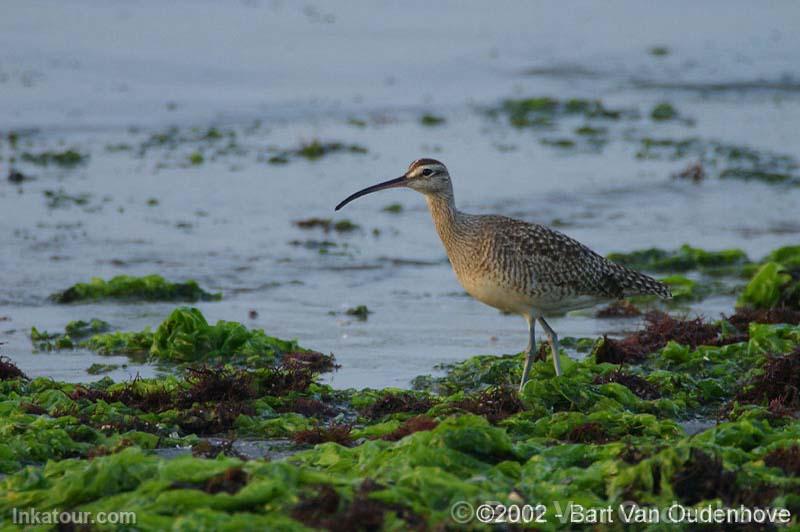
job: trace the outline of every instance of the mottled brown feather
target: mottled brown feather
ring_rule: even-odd
[[[561,300],[566,310],[570,307],[569,300],[585,297],[587,302],[593,300],[618,299],[626,296],[640,294],[653,294],[666,298],[672,297],[668,286],[648,276],[612,262],[575,240],[560,232],[544,226],[497,215],[472,215],[456,210],[452,197],[429,195],[428,202],[431,213],[456,275],[465,287],[472,279],[488,279],[500,286],[557,309]]]

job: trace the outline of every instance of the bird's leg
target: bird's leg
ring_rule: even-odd
[[[526,355],[522,377],[519,389],[520,393],[522,393],[527,382],[530,371],[532,365],[535,347],[535,318],[526,317],[529,328],[529,342],[526,351]]]
[[[553,360],[556,376],[561,376],[562,372],[560,363],[559,352],[559,341],[556,333],[541,316],[537,319],[544,329],[551,345]]]

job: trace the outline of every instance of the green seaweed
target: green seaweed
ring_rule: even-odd
[[[150,350],[151,357],[155,359],[180,363],[212,360],[216,359],[230,363],[238,360],[250,366],[262,366],[273,362],[279,354],[302,350],[295,341],[289,341],[267,336],[261,329],[250,330],[238,322],[219,321],[214,325],[209,325],[198,309],[184,307],[174,310],[155,332]]]
[[[651,111],[650,115],[653,120],[660,121],[665,121],[672,120],[678,117],[678,112],[671,104],[666,102],[663,102],[656,105]]]
[[[91,375],[98,375],[111,372],[119,368],[121,366],[117,364],[108,364],[94,363],[88,368],[87,368],[86,372]]]
[[[747,181],[751,180],[764,182],[772,184],[793,182],[794,183],[800,183],[800,179],[787,173],[772,172],[756,169],[728,168],[719,173],[719,179],[735,179]]]
[[[136,358],[142,358],[149,355],[153,340],[153,334],[149,329],[139,332],[127,332],[119,331],[97,334],[79,343],[78,347],[85,348],[102,355],[127,355]]]
[[[61,292],[56,293],[51,296],[52,300],[58,303],[70,303],[111,299],[141,300],[152,301],[213,301],[221,299],[221,294],[215,294],[207,292],[200,288],[195,281],[187,281],[183,283],[175,283],[169,282],[159,275],[150,275],[142,277],[134,277],[121,275],[106,281],[100,278],[94,278],[88,283],[79,283]]]
[[[280,165],[289,163],[289,159],[287,156],[283,155],[274,155],[276,156],[271,156],[268,160],[268,164]]]
[[[203,164],[205,159],[202,153],[197,150],[189,155],[188,159],[188,163],[193,166],[197,166]]]
[[[302,229],[322,228],[325,232],[329,232],[331,229],[337,232],[348,232],[355,231],[361,227],[348,219],[339,220],[335,222],[331,219],[327,218],[321,218],[313,217],[307,219],[294,221],[294,225]]]
[[[107,330],[109,324],[94,319],[90,325],[85,322],[71,322],[64,334],[41,332],[34,327],[31,332],[31,339],[35,347],[41,351],[82,348],[104,355],[128,355],[134,357],[181,364],[212,361],[256,367],[270,366],[286,353],[315,353],[301,347],[294,340],[284,340],[266,335],[263,330],[248,328],[238,322],[220,321],[211,326],[197,308],[178,307],[153,332],[148,328],[137,332],[129,331],[98,332]],[[77,329],[81,334],[74,334]]]
[[[750,307],[760,309],[768,309],[778,307],[784,307],[800,309],[800,279],[788,272],[781,264],[774,262],[767,262],[758,269],[737,300],[737,305],[741,307]]]
[[[714,323],[647,314],[644,328],[625,338],[563,338],[562,349],[593,350],[581,360],[561,354],[563,375],[556,377],[550,357],[533,362],[529,384],[517,394],[524,355],[481,355],[444,368],[444,375],[417,379],[420,390],[336,390],[319,383],[310,363],[322,356],[296,356],[294,344],[272,344],[276,351],[262,367],[247,354],[267,350],[261,333],[227,321],[210,326],[196,309],[178,308],[150,337],[153,347],[183,361],[204,352],[225,361],[244,355],[245,366],[190,367],[181,374],[116,383],[108,378],[84,386],[16,374],[0,380],[0,496],[0,519],[9,520],[15,508],[136,512],[136,529],[357,528],[366,524],[377,530],[481,528],[474,518],[461,525],[453,520],[455,503],[542,504],[547,518],[544,523],[526,523],[548,531],[575,528],[555,517],[570,504],[591,508],[614,507],[615,524],[598,528],[639,529],[621,522],[619,504],[635,502],[642,508],[665,509],[677,503],[694,508],[718,505],[786,509],[789,524],[796,526],[800,507],[797,442],[800,437],[796,391],[800,374],[800,325],[758,323],[738,317]],[[203,446],[199,437],[217,435],[233,438],[280,438],[290,450],[287,456],[268,451],[268,460],[239,458],[231,445]],[[799,250],[789,247],[773,251],[754,278],[780,284]],[[642,350],[640,357],[613,363],[602,360],[621,345]],[[193,446],[193,455],[167,459],[152,452],[155,447]],[[672,285],[702,290],[703,281],[674,276]],[[696,420],[712,421],[705,430],[691,436],[683,426]],[[706,267],[720,267],[719,258],[689,253]],[[774,302],[772,291],[753,289],[755,296]],[[69,330],[85,332],[88,324],[76,324]]]
[[[800,245],[793,246],[785,246],[772,251],[764,258],[762,262],[774,262],[780,264],[788,270],[800,269]]]
[[[347,144],[339,142],[322,142],[318,140],[313,141],[301,144],[298,148],[294,149],[280,151],[269,159],[270,164],[284,164],[293,158],[302,158],[310,161],[314,161],[332,153],[348,153],[363,154],[368,152],[367,148],[357,144]]]
[[[43,194],[47,202],[47,207],[51,209],[66,208],[73,206],[84,206],[88,204],[91,198],[91,194],[84,193],[73,195],[74,194],[69,194],[62,189],[57,190],[48,190],[43,190]]]
[[[544,145],[567,149],[576,147],[576,143],[574,140],[567,138],[544,138],[540,139],[540,143]]]
[[[420,124],[429,127],[436,126],[444,124],[447,120],[443,117],[427,113],[420,116]]]
[[[665,159],[676,160],[690,158],[706,169],[716,169],[716,175],[723,179],[759,180],[768,183],[800,183],[800,177],[794,175],[799,163],[790,155],[761,150],[748,146],[729,144],[718,141],[692,137],[680,139],[643,137],[639,139],[640,147],[635,156],[640,159]],[[672,115],[664,107],[663,116]]]
[[[587,125],[585,125],[575,129],[575,133],[578,135],[594,137],[595,136],[605,135],[607,132],[607,128],[600,128],[594,127]]]
[[[581,115],[587,118],[620,119],[625,113],[625,111],[606,108],[600,100],[576,99],[560,100],[550,97],[534,97],[519,99],[507,99],[502,102],[499,108],[495,109],[494,113],[501,113],[507,116],[510,124],[515,127],[551,127],[555,118],[559,116]]]
[[[82,320],[72,321],[67,324],[65,328],[65,334],[73,338],[83,338],[95,334],[108,331],[110,328],[110,323],[97,319],[92,319],[88,322]]]
[[[79,341],[87,338],[95,334],[110,330],[110,324],[102,320],[96,319],[92,319],[88,322],[81,320],[71,321],[66,325],[64,333],[49,333],[45,331],[41,332],[35,327],[32,327],[30,335],[31,340],[38,351],[49,351],[63,349],[73,349],[80,345]]]
[[[653,248],[626,253],[612,253],[608,255],[609,259],[619,264],[635,269],[658,272],[683,272],[696,270],[711,274],[735,273],[741,270],[749,261],[748,256],[740,249],[731,249],[716,251],[708,251],[685,244],[678,249],[669,251],[657,248]]]
[[[652,46],[648,51],[649,54],[656,57],[662,57],[666,56],[670,54],[670,49],[665,46]]]
[[[400,214],[403,210],[403,205],[399,203],[392,203],[382,208],[382,211],[385,212],[393,214]]]
[[[211,127],[200,137],[204,140],[208,140],[212,141],[222,139],[224,135],[220,130],[215,127]]]
[[[65,168],[71,168],[84,163],[88,160],[89,156],[74,149],[70,149],[63,151],[47,151],[36,153],[25,152],[20,155],[20,160],[40,166],[47,166],[51,165],[58,166]]]
[[[514,414],[495,419],[463,412],[471,397],[502,397],[484,393],[519,377],[522,355],[473,357],[453,367],[439,381],[440,399],[423,393],[387,402],[383,399],[409,393],[400,391],[335,391],[308,381],[292,393],[274,388],[275,370],[207,370],[181,378],[172,376],[115,384],[108,379],[85,387],[44,379],[3,381],[0,386],[0,432],[12,435],[0,441],[0,469],[9,475],[0,479],[0,515],[7,517],[20,505],[46,511],[53,508],[100,512],[122,508],[136,513],[138,529],[260,526],[295,530],[333,520],[350,527],[367,519],[383,529],[454,527],[450,509],[460,500],[476,506],[490,500],[510,504],[524,500],[543,504],[552,518],[539,526],[551,530],[564,528],[553,513],[570,502],[596,508],[631,501],[665,508],[679,501],[687,505],[718,501],[755,506],[795,507],[800,482],[779,450],[793,447],[800,436],[800,420],[774,417],[766,404],[736,405],[728,419],[697,435],[688,436],[677,421],[714,413],[737,396],[742,384],[762,371],[771,353],[788,353],[800,344],[799,326],[751,324],[746,341],[692,348],[671,342],[636,365],[597,363],[592,355],[580,361],[564,359],[564,376],[555,377],[550,361],[537,361]],[[148,451],[158,445],[198,444],[191,431],[231,423],[237,434],[282,437],[324,430],[312,416],[275,412],[299,403],[292,396],[348,405],[353,409],[400,408],[394,413],[361,417],[346,446],[323,442],[282,459],[245,461],[231,456],[162,458]],[[410,415],[410,409],[427,409],[426,422],[396,438],[390,437]],[[225,405],[231,417],[219,419],[213,404]],[[129,429],[138,424],[146,431]]]
[[[333,229],[338,232],[350,232],[358,229],[360,226],[349,220],[346,219],[337,221],[333,225]]]
[[[371,312],[365,305],[359,305],[352,308],[347,309],[345,313],[350,316],[354,316],[361,320],[366,320]]]
[[[357,127],[362,128],[367,126],[367,121],[359,118],[352,117],[347,120],[347,124],[350,125]]]

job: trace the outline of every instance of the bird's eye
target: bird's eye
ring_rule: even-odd
[[[434,172],[432,169],[428,168],[427,168],[423,170],[421,174],[423,176],[428,177],[434,174]]]

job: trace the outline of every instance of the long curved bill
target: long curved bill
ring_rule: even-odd
[[[401,187],[405,186],[406,178],[404,175],[363,189],[351,195],[337,205],[335,208],[336,212],[352,201],[362,196],[385,189]]]

